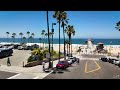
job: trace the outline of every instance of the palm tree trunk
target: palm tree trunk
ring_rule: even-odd
[[[64,28],[64,24],[63,26],[63,31],[64,43],[64,61],[66,59],[66,55],[65,44],[65,37]]]
[[[50,44],[49,31],[49,25],[48,14],[48,10],[46,14],[47,14],[47,23],[48,33],[48,37],[49,49],[50,58],[49,59],[49,68],[51,68],[51,59],[50,48]]]
[[[68,54],[68,43],[67,45],[67,56]]]
[[[60,13],[59,15],[59,62],[60,60]]]
[[[69,37],[69,55],[70,53],[70,35]]]
[[[21,36],[21,44],[22,42],[22,34]]]
[[[72,54],[72,37],[71,39],[71,56]]]

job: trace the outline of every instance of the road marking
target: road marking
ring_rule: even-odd
[[[11,77],[10,77],[6,79],[11,79],[20,75],[20,74],[21,73],[17,74]]]
[[[38,79],[40,77],[38,76],[34,78],[32,79]]]
[[[98,68],[90,71],[87,71],[87,63],[86,61],[85,68],[85,73],[95,72],[96,71],[100,69],[101,68],[98,63],[94,60],[94,61]]]

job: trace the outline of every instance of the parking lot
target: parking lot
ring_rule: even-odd
[[[26,63],[28,58],[30,55],[31,51],[29,50],[17,50],[13,49],[13,55],[9,57],[10,59],[11,65],[14,66],[18,66],[22,67],[23,65],[23,61],[25,65],[25,63]],[[0,59],[0,64],[7,65],[7,57],[5,58]]]
[[[98,60],[88,60],[90,59],[82,60],[81,59],[80,64],[75,63],[71,65],[73,66],[69,67],[65,70],[59,71],[61,72],[57,71],[55,72],[57,73],[52,73],[45,77],[44,79],[120,79],[120,67],[116,65],[112,64],[108,62],[106,62],[99,60],[99,57]]]

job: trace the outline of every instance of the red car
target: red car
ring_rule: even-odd
[[[59,61],[57,65],[56,66],[57,69],[67,69],[65,68],[69,67],[69,63],[66,61]]]

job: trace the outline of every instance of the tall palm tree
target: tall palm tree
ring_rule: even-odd
[[[67,56],[68,54],[68,46],[69,42],[70,41],[66,40],[65,43],[67,46]]]
[[[43,39],[42,38],[43,42],[43,50],[44,48],[44,42],[45,30],[42,30],[41,34]]]
[[[33,39],[33,44],[34,42],[34,38],[35,34],[33,32],[31,35]]]
[[[66,32],[69,38],[69,55],[70,53],[70,43],[71,45],[71,56],[72,54],[72,47],[71,36],[73,35],[74,36],[75,35],[75,31],[73,26],[69,25],[68,24],[68,28],[67,26],[65,32]]]
[[[120,21],[116,23],[116,27],[115,28],[120,31]]]
[[[31,40],[31,44],[32,42],[33,37],[31,36],[28,38]]]
[[[47,40],[48,34],[49,33],[45,33],[45,39],[46,37],[45,41],[46,39],[46,45],[48,42],[48,38]]]
[[[48,38],[49,50],[50,57],[49,60],[49,68],[53,67],[51,65],[51,56],[50,49],[50,45],[49,32],[49,21],[48,10],[46,13],[47,18],[46,16],[47,20],[47,26],[48,34]]]
[[[12,35],[11,37],[12,37],[14,44],[15,42],[15,38],[14,40],[15,36]]]
[[[7,40],[9,43],[8,35],[11,33],[7,32],[6,31],[7,36]]]
[[[61,14],[61,23],[62,21],[61,27],[63,28],[63,32],[64,44],[64,61],[66,59],[66,55],[65,44],[65,32],[64,28],[66,25],[67,23],[68,25],[68,20],[70,19],[67,19],[67,14],[64,10]]]
[[[40,44],[40,49],[41,47],[41,40],[43,39],[39,38]]]
[[[22,39],[23,33],[21,31],[19,34],[21,37],[21,42],[22,44]]]
[[[26,37],[24,37],[22,38],[24,43],[25,43]]]
[[[15,36],[11,38],[14,38],[14,42],[15,44],[15,39],[16,33],[12,33],[12,36]]]
[[[53,18],[56,18],[57,22],[58,24],[59,22],[59,62],[60,60],[60,26],[62,13],[64,11],[54,11]]]
[[[30,32],[28,31],[27,30],[28,38],[28,44],[29,42],[29,36]]]

